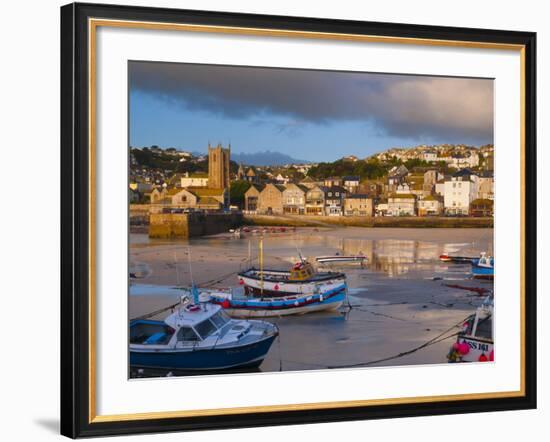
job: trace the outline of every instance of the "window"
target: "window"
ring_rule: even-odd
[[[181,198],[182,202],[186,202],[187,200],[187,196],[182,196]]]
[[[214,315],[209,319],[214,323],[214,325],[218,328],[222,328],[228,321],[229,323],[229,318],[224,312],[220,310]]]
[[[453,186],[451,187],[455,188],[456,187],[456,183],[453,183]]]
[[[217,331],[216,328],[212,322],[211,323],[208,319],[196,325],[195,328],[198,333],[202,339],[206,339],[209,335]]]
[[[198,341],[199,339],[198,337],[192,328],[188,327],[181,327],[178,332],[177,335],[177,340],[180,341]]]
[[[339,192],[335,192],[335,196],[339,196],[341,194]]]

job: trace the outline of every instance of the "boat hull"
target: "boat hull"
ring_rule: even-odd
[[[473,266],[471,272],[473,277],[477,279],[494,279],[494,268],[490,267],[485,267]]]
[[[320,263],[351,263],[356,262],[363,263],[366,259],[366,257],[360,256],[321,256],[323,257],[318,257],[317,256],[316,261]]]
[[[443,262],[462,263],[471,263],[477,258],[470,257],[458,256],[440,255],[439,259]]]
[[[332,289],[320,294],[282,297],[272,298],[234,298],[231,294],[223,293],[211,295],[211,302],[222,306],[225,312],[232,317],[243,318],[258,318],[275,317],[304,314],[312,312],[334,310],[338,309],[342,304],[346,297],[347,284],[342,284]]]
[[[293,281],[288,279],[288,272],[266,270],[262,279],[256,274],[251,275],[247,272],[239,274],[240,281],[248,295],[257,296],[283,297],[287,296],[298,295],[313,294],[319,291],[319,286],[329,286],[337,284],[345,284],[346,276],[342,273],[330,272],[317,274],[314,278],[302,281]]]
[[[262,363],[278,333],[275,333],[258,341],[239,346],[222,348],[204,349],[161,350],[157,349],[139,350],[130,348],[130,365],[134,367],[164,369],[176,369],[188,371],[196,371],[219,370],[259,366]]]
[[[455,354],[449,362],[480,362],[480,358],[485,355],[485,361],[490,361],[491,354],[494,354],[494,344],[492,340],[478,338],[470,336],[462,336],[457,339],[457,343],[466,343],[469,348],[468,354],[460,355]]]

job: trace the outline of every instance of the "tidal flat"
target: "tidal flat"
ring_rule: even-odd
[[[185,240],[151,240],[146,234],[134,233],[130,234],[130,262],[131,284],[142,285],[147,288],[129,297],[129,317],[134,318],[176,303],[179,297],[162,289],[166,286],[188,287],[193,282],[199,286],[213,288],[239,288],[237,273],[252,265],[258,266],[258,243],[262,237],[264,268],[287,269],[302,256],[315,264],[315,256],[331,254],[363,254],[368,260],[364,266],[353,264],[324,265],[320,268],[346,272],[348,285],[348,300],[338,310],[266,319],[279,325],[280,335],[260,367],[259,371],[288,371],[333,368],[351,366],[386,366],[447,363],[446,355],[454,338],[438,341],[438,335],[446,336],[458,331],[458,325],[485,299],[477,293],[448,285],[493,289],[492,281],[471,280],[470,264],[443,263],[438,259],[441,254],[477,256],[482,252],[493,253],[493,229],[400,228],[386,229],[347,227],[306,227],[280,233],[248,233],[239,237],[230,233]],[[435,339],[435,344],[424,345]]]

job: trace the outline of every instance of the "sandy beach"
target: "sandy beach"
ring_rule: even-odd
[[[299,253],[313,262],[315,256],[334,253],[363,254],[369,259],[367,265],[341,264],[329,268],[347,272],[349,301],[337,311],[269,319],[280,327],[280,339],[272,347],[260,370],[266,371],[318,369],[359,364],[376,366],[446,363],[446,355],[453,339],[442,341],[399,357],[393,357],[411,351],[450,329],[472,313],[484,298],[476,293],[446,286],[454,284],[492,289],[492,282],[471,280],[469,264],[441,263],[438,256],[444,253],[476,257],[482,251],[493,252],[493,229],[382,229],[349,227],[345,228],[297,228],[295,232],[264,234],[264,264],[266,268],[286,269],[298,260]],[[151,240],[144,234],[130,234],[130,270],[136,277],[133,283],[157,286],[189,286],[192,281],[200,286],[216,288],[238,287],[237,272],[257,263],[259,235],[249,234],[239,238],[229,233],[187,240]],[[129,296],[130,319],[178,302],[178,298],[151,287],[139,295]]]

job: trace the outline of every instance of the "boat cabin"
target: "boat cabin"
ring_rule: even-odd
[[[493,338],[493,328],[492,313],[489,309],[481,307],[477,310],[475,314],[470,316],[466,321],[462,335],[465,337],[492,340]]]
[[[293,266],[290,270],[289,280],[294,281],[302,281],[307,280],[314,276],[315,272],[313,266],[309,262],[305,261],[300,261]]]
[[[172,341],[172,337],[176,334],[176,339],[174,345],[178,343],[198,343],[219,332],[231,321],[227,314],[218,306],[207,304],[189,304],[182,307],[162,321],[148,320],[140,320],[132,321],[130,328],[130,344],[157,345],[167,345]]]
[[[481,255],[477,263],[478,266],[481,267],[485,267],[489,268],[493,267],[494,263],[493,258],[492,258],[485,253],[481,253]]]

